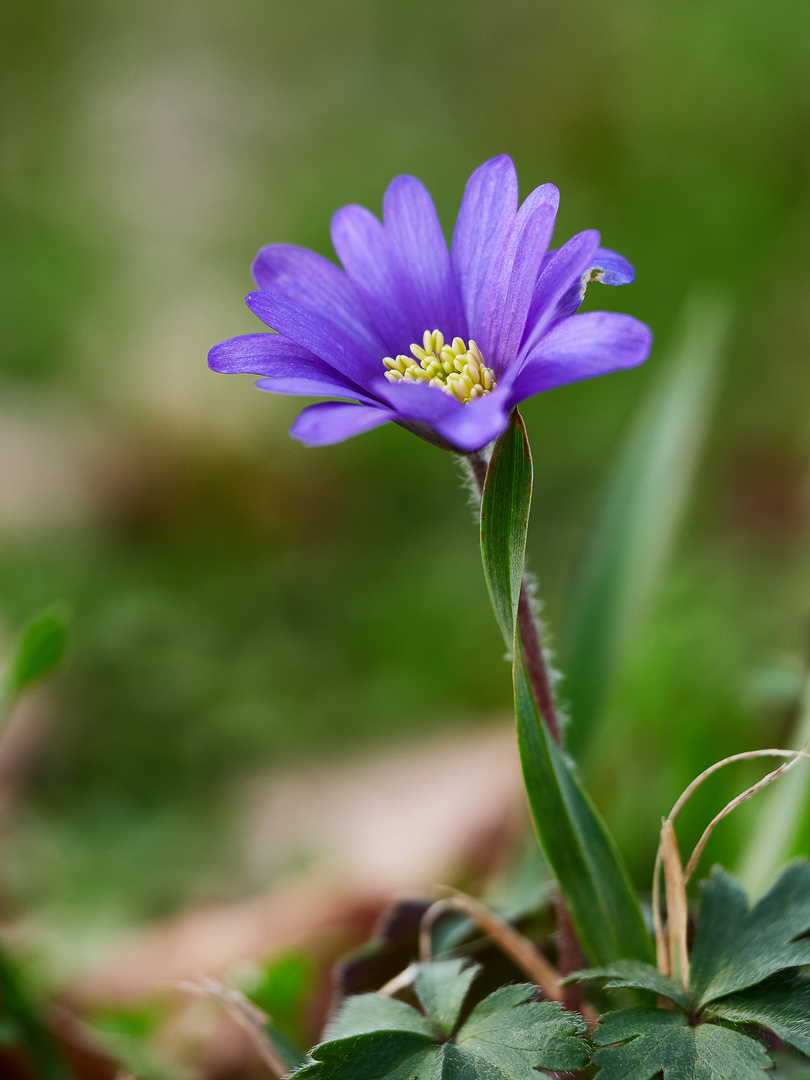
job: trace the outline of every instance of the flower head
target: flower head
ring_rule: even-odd
[[[538,188],[518,207],[517,177],[512,161],[504,154],[479,166],[467,183],[449,251],[428,189],[413,176],[399,176],[390,184],[383,201],[383,222],[361,206],[345,206],[332,217],[332,241],[343,268],[307,249],[279,243],[261,249],[252,267],[258,289],[245,298],[250,309],[274,331],[240,336],[218,344],[209,353],[210,368],[220,372],[246,372],[260,376],[257,388],[274,393],[342,399],[311,405],[297,417],[290,434],[309,445],[327,445],[393,421],[438,445],[464,452],[479,451],[500,434],[513,407],[526,398],[561,385],[641,364],[649,354],[652,334],[644,324],[627,315],[602,312],[576,314],[591,280],[615,286],[633,281],[633,269],[622,257],[599,246],[599,234],[591,229],[578,234],[558,249],[549,250],[560,193],[551,183]]]

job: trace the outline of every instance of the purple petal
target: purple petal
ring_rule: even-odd
[[[247,373],[268,377],[262,381],[272,385],[259,385],[260,389],[281,393],[347,397],[368,402],[375,402],[350,380],[307,350],[280,335],[271,333],[261,333],[237,337],[220,343],[209,352],[209,365],[212,370],[223,373]],[[292,388],[308,386],[306,390]]]
[[[498,437],[507,425],[510,398],[499,387],[484,397],[464,405],[442,417],[433,424],[436,431],[449,443],[460,450],[467,452],[481,450]]]
[[[560,195],[554,184],[546,184],[532,192],[516,215],[487,287],[480,325],[473,329],[473,336],[482,349],[486,362],[501,374],[517,354],[529,313],[535,283],[552,234]]]
[[[525,326],[521,355],[526,356],[536,348],[552,321],[558,317],[558,304],[572,287],[576,287],[598,247],[600,235],[594,230],[586,230],[576,235],[560,248],[544,259],[544,264],[534,286],[529,312]]]
[[[332,218],[331,235],[334,248],[387,350],[391,356],[407,350],[411,341],[420,341],[423,328],[415,329],[402,303],[399,264],[391,252],[389,239],[379,220],[364,207],[351,205],[338,210]]]
[[[573,314],[579,307],[584,299],[588,285],[595,281],[612,286],[622,285],[634,282],[634,270],[631,264],[619,254],[600,247],[596,251],[580,277],[558,302],[554,317],[559,318]]]
[[[511,405],[538,393],[581,380],[636,366],[648,358],[653,336],[646,325],[628,315],[604,312],[594,312],[573,315],[556,323],[522,367],[509,394]]]
[[[509,403],[509,390],[501,386],[478,400],[463,404],[454,397],[435,388],[421,384],[398,382],[388,385],[388,394],[380,389],[379,396],[384,397],[395,411],[397,420],[427,425],[455,448],[465,452],[482,449],[498,436],[505,426]]]
[[[466,185],[452,240],[452,263],[461,294],[468,327],[478,326],[484,294],[495,260],[505,242],[517,211],[518,197],[518,184],[514,164],[507,155],[501,155],[486,162],[474,171]]]
[[[356,290],[343,271],[321,255],[301,247],[285,244],[274,244],[261,248],[252,266],[252,272],[259,289],[287,297],[305,308],[315,311],[373,354],[384,355],[384,346],[360,300]]]
[[[308,374],[330,370],[326,364],[306,349],[280,335],[267,332],[237,336],[219,343],[209,351],[208,360],[210,369],[222,373],[247,373],[257,375],[283,375],[303,373]]]
[[[293,300],[270,292],[256,291],[246,297],[247,306],[269,326],[319,357],[336,370],[362,387],[366,381],[379,373],[381,360],[374,357],[358,344],[321,316],[302,307]]]
[[[394,419],[395,415],[386,408],[340,402],[326,402],[309,406],[297,418],[290,429],[290,435],[309,446],[321,446],[334,444],[382,425]]]
[[[379,402],[359,390],[334,379],[300,376],[261,378],[255,384],[258,390],[270,393],[293,396],[344,398],[370,405],[379,406]]]
[[[402,300],[408,311],[415,334],[410,340],[419,342],[425,330],[440,329],[448,341],[457,335],[466,339],[466,324],[447,246],[431,196],[424,185],[414,177],[403,175],[394,179],[386,191],[383,202],[384,224],[392,253],[399,263]]]

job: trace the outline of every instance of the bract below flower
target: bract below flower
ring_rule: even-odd
[[[560,195],[552,183],[536,188],[519,207],[517,178],[513,162],[505,154],[484,163],[469,177],[449,251],[429,192],[417,178],[399,175],[390,185],[383,200],[383,223],[363,206],[345,206],[332,217],[331,239],[343,269],[308,249],[277,243],[261,249],[252,270],[258,289],[245,298],[250,309],[274,331],[240,336],[220,343],[209,354],[209,366],[217,372],[245,372],[261,376],[256,386],[271,393],[339,398],[307,407],[295,421],[290,434],[309,445],[327,445],[393,421],[438,445],[463,452],[479,451],[502,433],[511,409],[524,399],[565,384],[637,365],[647,359],[652,341],[648,327],[629,315],[604,312],[576,313],[591,280],[615,286],[633,281],[633,269],[623,257],[600,247],[597,231],[582,231],[556,250],[549,250]]]

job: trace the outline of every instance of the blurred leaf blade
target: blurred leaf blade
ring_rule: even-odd
[[[810,769],[805,765],[791,771],[770,791],[765,794],[753,835],[743,855],[738,875],[745,890],[753,898],[760,896],[772,882],[781,866],[793,855],[802,820],[807,812],[810,789]],[[799,718],[789,742],[791,748],[800,749],[810,743],[810,678],[808,678]]]
[[[571,608],[571,619],[562,649],[562,667],[565,674],[565,691],[572,721],[567,734],[574,755],[584,751],[606,695],[638,627],[652,603],[685,510],[716,397],[723,349],[732,317],[728,298],[695,293],[688,299],[682,318],[681,340],[662,378],[653,388],[609,480],[601,511],[593,530]]]
[[[21,632],[14,647],[3,685],[2,706],[7,709],[16,698],[34,682],[54,671],[61,661],[66,647],[68,618],[60,607],[51,607],[31,619]]]
[[[73,1072],[62,1059],[46,1026],[29,1000],[13,964],[4,950],[0,945],[0,1015],[5,1014],[15,1031],[20,1044],[37,1080],[73,1080]]]
[[[496,444],[485,479],[481,510],[481,546],[485,576],[498,620],[508,641],[513,644],[513,674],[518,743],[528,799],[540,840],[563,894],[580,941],[593,962],[603,965],[623,957],[652,961],[652,947],[635,894],[620,855],[599,814],[579,784],[572,767],[539,716],[526,673],[517,627],[517,609],[521,583],[531,498],[532,469],[530,449],[519,413],[514,411],[509,427]]]

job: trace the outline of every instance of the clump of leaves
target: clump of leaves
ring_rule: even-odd
[[[306,1063],[292,1075],[299,1080],[447,1080],[451,1077],[496,1077],[500,1080],[537,1080],[537,1069],[567,1072],[584,1067],[590,1054],[580,1037],[587,1029],[582,1018],[553,1002],[532,1000],[537,992],[533,984],[505,985],[477,1003],[465,1017],[464,1008],[471,985],[481,969],[478,965],[465,966],[462,959],[415,964],[414,988],[421,1010],[379,992],[350,996],[326,1031],[325,1041],[312,1050]]]
[[[760,1080],[773,1065],[763,1045],[752,1034],[765,1029],[796,1049],[810,1056],[810,979],[800,970],[810,963],[810,861],[797,861],[786,867],[767,894],[752,907],[740,886],[724,870],[715,866],[709,879],[701,883],[701,917],[689,965],[689,978],[686,986],[642,961],[623,961],[577,974],[577,979],[605,979],[605,988],[633,988],[657,993],[665,1008],[628,1008],[603,1015],[593,1037],[598,1048],[593,1058],[599,1080],[650,1080],[662,1073],[665,1080],[726,1080]]]

